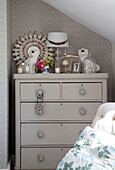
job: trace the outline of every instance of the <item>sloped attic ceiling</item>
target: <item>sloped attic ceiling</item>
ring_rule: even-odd
[[[78,21],[89,28],[90,30],[94,31],[99,34],[108,39],[115,42],[115,0],[42,0],[57,9],[69,16],[75,20]]]

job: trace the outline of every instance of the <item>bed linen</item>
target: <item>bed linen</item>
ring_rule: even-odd
[[[56,170],[115,170],[115,142],[114,145],[108,145],[109,142],[108,141],[106,146],[106,141],[103,145],[103,140],[100,134],[94,129],[89,126],[87,126],[82,132],[78,138],[74,146],[74,148],[70,149],[70,150],[65,156],[59,164]],[[114,137],[113,139],[115,139]],[[109,140],[108,138],[107,140]]]

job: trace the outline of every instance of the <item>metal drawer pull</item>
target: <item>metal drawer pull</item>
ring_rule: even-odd
[[[43,138],[44,136],[44,132],[40,131],[38,134],[39,138]]]
[[[44,159],[44,155],[43,154],[39,154],[38,156],[38,160],[41,161],[45,160]]]
[[[82,107],[79,111],[81,115],[85,115],[86,114],[86,110],[83,108]]]
[[[86,92],[85,89],[80,89],[79,92],[81,95],[85,95]]]
[[[42,115],[44,112],[43,97],[43,95],[44,93],[42,89],[40,89],[39,91],[38,89],[37,96],[37,106],[36,110],[39,115]]]
[[[42,98],[43,96],[43,90],[41,88],[39,91],[38,89],[37,96],[38,98]]]

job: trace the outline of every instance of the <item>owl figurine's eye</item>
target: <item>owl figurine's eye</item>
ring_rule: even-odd
[[[32,51],[33,54],[35,51]]]

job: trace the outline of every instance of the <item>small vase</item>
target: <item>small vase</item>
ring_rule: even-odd
[[[49,73],[49,66],[45,66],[43,69],[42,73]]]

